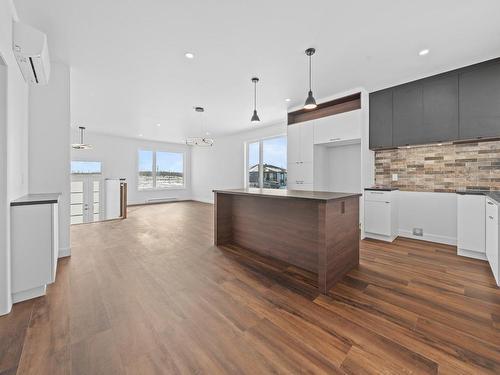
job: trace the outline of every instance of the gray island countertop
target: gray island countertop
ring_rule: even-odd
[[[246,195],[267,197],[276,198],[289,198],[308,199],[324,201],[349,198],[362,196],[360,193],[327,192],[319,191],[305,191],[297,190],[275,189],[269,189],[249,188],[247,189],[227,189],[213,190],[214,193],[230,194],[237,195]]]

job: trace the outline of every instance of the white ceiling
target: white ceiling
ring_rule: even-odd
[[[176,1],[154,0],[15,0],[20,19],[48,33],[52,58],[69,64],[72,69],[72,126],[85,125],[90,130],[134,137],[180,142],[187,136],[198,135],[201,123],[191,108],[195,105],[206,106],[206,126],[214,136],[255,128],[251,123],[253,87],[250,78],[255,75],[261,78],[258,88],[258,109],[262,126],[284,120],[287,107],[299,105],[305,100],[307,89],[307,59],[303,51],[310,46],[318,48],[313,60],[313,90],[317,99],[360,86],[370,91],[439,72],[500,56],[500,0],[422,0],[416,1],[384,0],[334,1],[256,0],[190,0]],[[424,58],[417,54],[423,47],[431,50]],[[183,56],[187,51],[195,53],[195,59],[189,60]],[[292,98],[291,103],[285,103],[284,98]]]

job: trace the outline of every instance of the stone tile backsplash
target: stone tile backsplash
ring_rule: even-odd
[[[456,144],[432,145],[390,150],[375,151],[375,181],[377,185],[397,187],[402,190],[413,191],[430,191],[451,192],[466,189],[500,190],[500,141],[483,142]],[[398,181],[392,181],[392,174],[398,174]]]

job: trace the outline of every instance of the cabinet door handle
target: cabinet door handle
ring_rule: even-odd
[[[489,217],[492,221],[494,219],[493,216],[489,216]]]
[[[486,202],[490,205],[493,205],[493,203],[489,201]]]
[[[370,194],[379,194],[380,195],[385,193],[383,192],[372,192],[374,191],[370,192]]]
[[[390,204],[390,202],[389,201],[385,201],[386,204]]]
[[[330,141],[337,141],[341,140],[341,138],[331,138]]]

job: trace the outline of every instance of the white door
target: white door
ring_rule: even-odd
[[[102,184],[102,180],[100,175],[72,175],[71,188],[71,224],[88,223],[101,220],[102,209],[101,198],[102,194],[101,190]]]
[[[387,236],[391,236],[391,203],[384,201],[371,201],[365,200],[365,210],[364,214],[365,220],[364,224],[365,226],[365,232]]]
[[[486,255],[494,276],[498,285],[499,283],[499,234],[498,211],[498,207],[495,203],[490,201],[487,198],[486,203]]]
[[[457,244],[459,249],[464,250],[473,251],[485,254],[485,197],[481,195],[463,195],[459,194],[457,197]]]
[[[314,124],[311,120],[310,122],[306,122],[299,125],[300,127],[300,162],[306,162],[313,163],[314,146]]]
[[[296,125],[291,125],[287,127],[287,160],[289,164],[296,164],[301,161],[300,152],[300,128],[301,124],[294,124]]]

